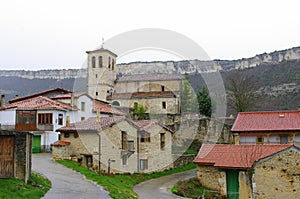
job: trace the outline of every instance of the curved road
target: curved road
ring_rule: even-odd
[[[177,181],[182,180],[189,179],[195,177],[196,177],[196,169],[188,171],[174,174],[158,178],[143,182],[135,186],[134,187],[134,191],[138,194],[140,199],[175,199],[184,198],[171,193],[171,188],[175,185]]]
[[[87,180],[84,176],[55,162],[51,160],[51,154],[40,154],[33,154],[32,159],[32,170],[47,177],[52,183],[52,188],[48,191],[44,197],[44,199],[110,199],[109,193],[99,186],[91,181]]]

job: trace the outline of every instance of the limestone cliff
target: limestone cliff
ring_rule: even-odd
[[[289,49],[267,53],[260,54],[250,58],[246,58],[235,60],[218,60],[206,61],[194,60],[186,61],[188,60],[180,61],[164,61],[144,62],[122,63],[117,65],[117,69],[118,73],[127,74],[152,73],[182,73],[180,74],[199,72],[206,73],[220,71],[229,71],[237,69],[243,69],[256,67],[262,65],[272,65],[286,61],[295,60],[300,60],[300,47],[295,47]],[[56,79],[79,78],[86,78],[86,69],[65,69],[61,70],[44,70],[36,71],[14,70],[0,70],[0,77],[17,77],[29,79]]]

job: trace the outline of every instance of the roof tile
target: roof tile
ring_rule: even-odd
[[[274,111],[272,112],[245,112],[239,113],[233,126],[231,130],[234,132],[243,131],[269,131],[292,130],[300,130],[300,111]]]

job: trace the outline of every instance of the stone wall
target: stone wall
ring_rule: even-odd
[[[175,168],[187,165],[187,164],[192,163],[195,158],[196,155],[180,155],[178,158],[178,155],[173,155],[174,164],[173,162],[174,169]]]
[[[213,166],[197,165],[197,176],[199,180],[202,185],[207,187],[213,190],[215,190],[219,192],[223,195],[226,195],[226,173],[223,171],[219,171],[218,168],[217,168]]]
[[[71,151],[71,146],[69,145],[65,145],[67,146],[52,146],[52,159],[54,160],[58,160],[71,159],[72,153],[71,154],[72,149]]]
[[[261,199],[265,199],[282,198],[299,198],[300,194],[300,151],[291,149],[288,151],[284,151],[278,154],[262,160],[257,163],[254,168],[255,169],[253,178],[253,182],[257,186],[254,188],[255,198]]]

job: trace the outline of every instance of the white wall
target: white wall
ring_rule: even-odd
[[[0,111],[0,124],[3,125],[12,125],[14,126],[16,122],[16,109],[10,109],[6,110]]]

